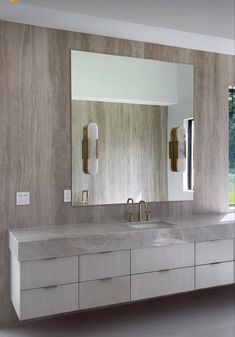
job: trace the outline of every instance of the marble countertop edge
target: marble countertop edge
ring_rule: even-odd
[[[40,227],[29,229],[9,230],[9,247],[12,253],[18,260],[23,261],[40,259],[54,257],[58,257],[78,255],[108,251],[145,248],[165,244],[175,244],[223,239],[235,239],[235,229],[234,214],[230,213],[220,213],[220,214],[162,218],[158,220],[157,225],[153,221],[139,224],[144,226],[149,224],[150,227],[143,228],[139,227],[137,223],[133,224],[122,222],[96,223],[89,223],[44,227]],[[225,221],[228,217],[229,221]],[[151,223],[154,223],[152,228]]]

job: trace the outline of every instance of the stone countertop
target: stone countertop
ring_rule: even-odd
[[[44,227],[25,228],[14,230],[9,230],[9,244],[11,252],[19,261],[34,260],[55,257],[69,256],[100,252],[151,247],[164,244],[177,244],[181,243],[205,241],[210,240],[235,238],[235,213],[222,213],[210,215],[199,215],[163,218],[146,222],[140,224],[136,223],[114,222],[104,223],[91,223],[73,224]]]

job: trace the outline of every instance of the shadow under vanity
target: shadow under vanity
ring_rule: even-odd
[[[129,302],[234,283],[234,240],[235,236],[234,213],[230,214],[210,215],[204,216],[200,215],[161,219],[157,222],[142,223],[138,226],[132,223],[82,224],[29,229],[14,230],[10,232],[11,268],[11,299],[20,320],[24,320],[87,309]]]

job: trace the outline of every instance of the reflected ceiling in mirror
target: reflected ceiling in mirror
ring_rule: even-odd
[[[128,197],[133,198],[136,203],[142,199],[148,202],[157,201],[182,200],[193,200],[193,153],[194,127],[193,118],[194,66],[144,59],[78,51],[71,51],[71,58],[72,156],[72,193],[73,205],[126,203]],[[183,138],[172,139],[172,134],[180,134],[171,130],[180,130],[184,129]],[[93,124],[97,127],[91,137],[87,131]],[[91,164],[97,169],[86,169]],[[171,164],[174,156],[175,165]],[[177,167],[182,168],[177,172]]]

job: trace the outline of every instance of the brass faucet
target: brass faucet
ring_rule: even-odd
[[[146,210],[147,208],[147,203],[145,201],[141,200],[139,203],[138,219],[139,222],[142,221],[142,206],[140,205],[144,204]]]
[[[129,222],[133,222],[134,220],[134,215],[132,207],[134,206],[131,206],[131,212],[128,213],[128,220]],[[134,204],[134,200],[132,198],[128,198],[127,200],[127,204],[131,203]]]

